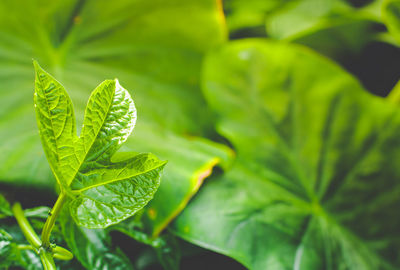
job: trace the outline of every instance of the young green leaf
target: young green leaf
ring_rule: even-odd
[[[34,104],[36,112],[36,117],[42,144],[51,168],[61,188],[66,188],[68,180],[74,176],[74,168],[78,168],[78,160],[75,151],[74,143],[77,139],[75,123],[75,118],[72,103],[68,95],[63,86],[40,67],[38,63],[34,60],[35,74],[35,85]]]
[[[72,216],[78,224],[90,228],[101,228],[118,222],[132,215],[146,205],[153,197],[160,183],[160,175],[164,167],[165,163],[160,161],[152,154],[140,154],[130,159],[112,164],[103,168],[95,169],[85,172],[80,173],[79,178],[74,184],[73,193],[79,195],[70,203],[71,213]]]
[[[44,149],[53,171],[62,189],[66,191],[71,197],[70,207],[72,216],[78,224],[92,228],[98,228],[105,227],[118,222],[132,215],[151,200],[160,183],[160,175],[166,162],[159,161],[153,154],[140,154],[125,160],[113,162],[111,158],[131,133],[136,121],[136,110],[132,99],[127,91],[121,87],[117,80],[106,80],[95,89],[90,97],[86,108],[82,131],[80,137],[76,136],[75,120],[72,104],[64,88],[34,61],[36,73],[35,94],[35,103],[37,120]]]

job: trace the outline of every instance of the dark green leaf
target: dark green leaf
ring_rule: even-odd
[[[327,60],[313,53],[298,47],[257,40],[247,40],[230,44],[211,54],[205,63],[204,88],[209,104],[221,115],[218,130],[231,141],[238,152],[238,158],[233,169],[223,176],[208,183],[179,217],[173,227],[178,235],[196,244],[230,256],[252,269],[396,269],[400,267],[399,253],[400,245],[400,219],[397,210],[400,206],[400,169],[397,163],[400,157],[400,111],[385,100],[368,94],[354,78]]]
[[[294,1],[288,1],[286,5],[281,5],[277,11],[266,17],[266,26],[267,34],[273,38],[281,40],[289,40],[297,43],[306,45],[326,55],[332,56],[345,55],[349,53],[357,53],[370,41],[379,33],[375,25],[381,22],[380,16],[375,14],[375,10],[380,11],[380,5],[374,3],[369,6],[361,8],[354,8],[347,1],[339,0],[328,0],[324,1],[316,0],[298,0]]]
[[[14,263],[15,260],[18,259],[19,255],[19,251],[16,244],[13,241],[12,237],[7,232],[2,229],[0,229],[0,268],[7,268]]]
[[[24,267],[24,269],[29,270],[42,270],[43,268],[43,266],[38,255],[32,250],[28,250],[30,249],[26,250],[22,250],[21,253],[21,259],[19,263],[20,266]]]
[[[181,256],[179,244],[176,238],[171,234],[167,233],[154,240],[153,245],[156,251],[158,259],[165,270],[180,270],[180,262]]]
[[[43,267],[39,255],[34,251],[32,247],[27,241],[20,228],[16,223],[5,222],[0,224],[0,235],[3,235],[1,241],[3,245],[7,241],[9,245],[1,247],[6,247],[13,252],[7,254],[7,258],[3,259],[0,251],[0,269],[6,268],[6,263],[11,269],[43,270]],[[42,211],[38,211],[41,209],[45,210],[45,207],[41,208],[34,208],[25,210],[31,218],[29,220],[34,226],[36,222],[39,223],[38,229],[43,229],[43,224]],[[57,244],[62,242],[62,238],[57,229],[52,232],[52,240],[56,240]],[[69,261],[58,261],[57,264],[68,262],[69,266],[74,265]],[[4,232],[5,232],[6,237],[4,237]],[[65,269],[62,266],[61,269]]]
[[[111,242],[105,230],[97,229],[87,229],[76,225],[70,217],[67,209],[65,209],[60,216],[60,222],[64,239],[71,251],[86,269],[116,269],[114,270],[132,269],[132,266],[130,262],[123,253],[118,249],[111,248]]]
[[[179,269],[181,255],[178,242],[176,238],[168,232],[164,234],[155,238],[148,234],[142,231],[143,229],[143,224],[133,219],[129,219],[114,226],[109,228],[112,230],[116,230],[123,233],[128,236],[139,242],[153,247],[156,254],[159,262],[165,270],[175,270]]]

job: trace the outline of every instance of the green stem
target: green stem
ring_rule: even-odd
[[[16,247],[20,250],[31,250],[36,251],[34,247],[31,245],[25,245],[21,244]]]
[[[53,254],[47,250],[43,248],[41,248],[40,253],[40,257],[44,270],[56,270],[56,268],[55,263],[53,258]]]
[[[43,228],[41,237],[42,243],[42,247],[46,250],[50,249],[50,238],[51,232],[53,228],[57,217],[61,210],[66,198],[66,194],[65,192],[61,192],[52,210],[50,211],[49,216],[46,221]]]
[[[35,249],[37,252],[41,246],[41,241],[33,229],[24,215],[24,213],[20,204],[19,203],[15,203],[12,208],[12,211],[23,233],[25,237],[28,241]]]
[[[54,257],[53,250],[50,243],[50,236],[56,220],[64,204],[66,198],[66,194],[62,191],[59,196],[55,204],[50,212],[48,217],[44,225],[42,232],[41,238],[42,242],[40,252],[40,256],[43,266],[45,270],[55,270],[56,268],[54,261]]]
[[[28,241],[32,246],[23,245],[19,245],[18,248],[23,249],[32,249],[36,251],[39,255],[42,263],[45,270],[56,270],[54,259],[55,258],[63,260],[69,260],[73,258],[73,254],[67,250],[61,247],[56,246],[51,248],[50,242],[50,238],[51,232],[53,228],[57,217],[61,210],[66,198],[65,192],[61,192],[53,208],[50,212],[42,231],[41,240],[31,226],[29,222],[24,215],[21,205],[19,203],[15,203],[12,208],[13,213],[24,235]]]

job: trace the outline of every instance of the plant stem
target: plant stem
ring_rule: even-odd
[[[54,261],[52,248],[50,244],[50,238],[51,232],[53,228],[57,217],[61,210],[66,198],[66,194],[62,191],[59,196],[55,204],[50,212],[48,217],[45,223],[42,231],[41,240],[41,248],[39,253],[43,266],[45,270],[56,270],[56,267]]]
[[[28,241],[32,246],[21,245],[17,246],[21,249],[32,249],[36,251],[39,255],[42,263],[45,270],[56,270],[55,262],[54,261],[54,257],[64,260],[69,260],[73,258],[73,254],[67,250],[61,247],[56,246],[51,248],[50,239],[50,235],[55,223],[57,217],[61,210],[66,198],[65,192],[61,192],[53,208],[50,212],[42,231],[41,240],[38,236],[29,223],[25,216],[21,206],[19,203],[15,203],[12,208],[12,211],[24,235]]]
[[[36,251],[34,247],[31,245],[25,245],[21,244],[16,247],[20,250],[31,250]]]
[[[35,250],[38,251],[41,246],[41,241],[33,229],[24,215],[24,213],[20,204],[19,203],[15,203],[12,207],[12,211],[23,233],[25,237]]]
[[[66,193],[62,191],[59,196],[52,210],[50,211],[49,216],[46,221],[43,228],[41,237],[42,243],[42,247],[47,250],[50,248],[50,238],[51,232],[53,228],[57,217],[61,210],[66,198]]]
[[[53,254],[47,250],[43,248],[41,248],[40,253],[40,257],[44,270],[56,270],[56,268],[55,263],[53,258]]]

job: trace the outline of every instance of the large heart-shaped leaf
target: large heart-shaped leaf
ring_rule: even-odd
[[[400,112],[396,106],[392,106],[383,99],[366,93],[354,78],[327,60],[302,48],[256,40],[248,40],[232,43],[211,54],[205,62],[204,91],[210,104],[220,115],[218,130],[232,142],[238,153],[238,158],[233,169],[223,176],[208,182],[175,222],[173,229],[176,234],[196,244],[233,257],[251,269],[396,269],[400,267],[399,253],[400,247],[400,217],[397,210],[400,206],[400,169],[397,163],[400,156]]]
[[[198,184],[217,162],[228,159],[231,154],[228,149],[204,139],[199,139],[192,136],[209,134],[213,128],[213,118],[206,106],[198,85],[202,57],[204,52],[226,40],[223,18],[217,1],[211,0],[184,1],[180,0],[166,1],[125,0],[114,3],[107,1],[46,1],[4,1],[0,2],[0,131],[0,151],[0,180],[15,184],[52,186],[50,171],[40,145],[32,107],[33,76],[30,59],[35,58],[66,87],[74,104],[78,130],[82,121],[87,97],[97,84],[105,79],[118,77],[130,92],[136,103],[139,120],[134,133],[123,146],[121,150],[152,152],[161,158],[169,161],[159,191],[149,208],[154,210],[147,212],[150,233],[158,233],[178,213],[197,190]]]

